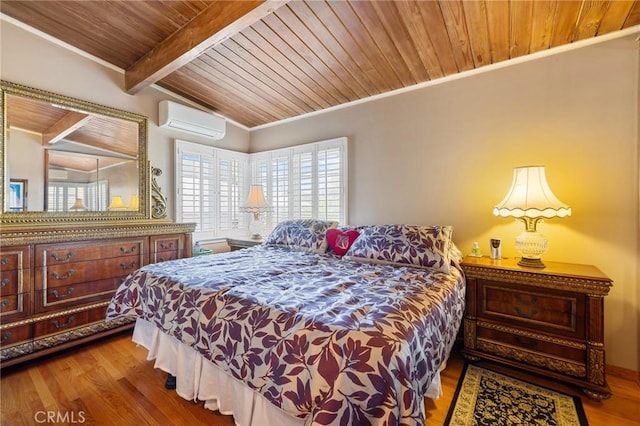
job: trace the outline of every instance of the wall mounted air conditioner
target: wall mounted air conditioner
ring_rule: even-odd
[[[167,100],[164,100],[159,103],[159,126],[217,140],[225,137],[226,124],[225,119],[206,112]]]

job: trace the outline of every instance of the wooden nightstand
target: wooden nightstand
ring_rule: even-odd
[[[605,364],[603,302],[613,282],[594,266],[544,261],[547,268],[539,269],[519,267],[515,259],[492,260],[486,257],[478,258],[468,257],[461,263],[467,279],[466,305],[464,320],[464,345],[463,354],[470,360],[486,359],[577,385],[590,397],[596,399],[607,399],[611,394],[605,378]]]
[[[250,247],[263,243],[263,239],[253,239],[249,237],[243,238],[239,237],[237,238],[227,238],[227,243],[229,246],[231,251],[233,251]]]

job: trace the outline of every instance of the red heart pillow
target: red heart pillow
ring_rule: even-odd
[[[355,230],[350,230],[344,232],[334,228],[327,230],[326,235],[327,241],[329,246],[338,256],[342,256],[347,253],[349,248],[358,237],[361,234]]]

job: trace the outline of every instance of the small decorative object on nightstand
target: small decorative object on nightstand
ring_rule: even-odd
[[[229,246],[231,251],[242,249],[254,246],[262,243],[264,241],[261,239],[255,239],[246,237],[248,238],[227,238],[227,243]]]
[[[463,354],[470,360],[486,359],[577,385],[590,397],[596,399],[607,399],[611,394],[605,375],[604,322],[604,299],[612,285],[612,281],[594,266],[564,263],[548,262],[545,269],[522,268],[514,259],[493,260],[487,257],[467,257],[461,264],[467,278],[466,306],[463,325],[464,333],[464,345]]]
[[[209,249],[203,248],[197,240],[193,247],[192,252],[192,257],[206,255],[211,254],[213,251]]]

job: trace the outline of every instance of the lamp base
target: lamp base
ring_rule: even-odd
[[[525,267],[534,268],[545,268],[546,266],[539,258],[535,259],[528,258],[522,257],[518,263],[518,265]]]
[[[534,227],[534,231],[526,230],[516,237],[515,248],[522,254],[522,258],[517,264],[521,266],[535,268],[544,268],[545,266],[541,260],[541,255],[547,251],[548,247],[548,241],[544,236],[537,232]]]
[[[263,229],[262,223],[261,223],[259,219],[259,215],[255,212],[254,215],[249,225],[249,230],[252,234],[251,238],[256,240],[260,240],[262,238],[261,233]]]

